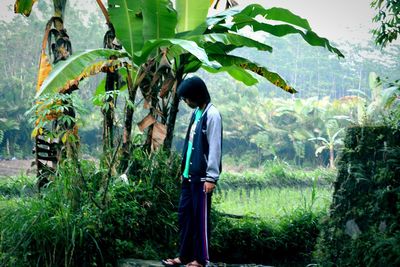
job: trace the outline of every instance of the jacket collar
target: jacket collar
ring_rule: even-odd
[[[213,104],[211,102],[207,104],[203,112],[201,117],[204,115]],[[194,114],[200,109],[198,108],[196,108],[193,113]]]

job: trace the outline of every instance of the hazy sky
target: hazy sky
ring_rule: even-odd
[[[242,5],[246,5],[250,3],[258,3],[266,7],[277,6],[287,8],[296,14],[308,19],[311,26],[319,35],[335,41],[346,40],[356,42],[362,42],[371,39],[371,35],[370,30],[374,27],[372,23],[372,18],[374,14],[374,10],[370,6],[370,0],[282,0],[235,0]],[[12,17],[13,13],[9,11],[7,7],[13,4],[16,0],[0,0],[0,19],[6,19]],[[78,2],[80,7],[84,3],[92,2],[95,3],[95,0],[73,0],[73,2]],[[208,0],[198,0],[201,1],[210,1]]]
[[[269,7],[275,6],[287,8],[296,14],[308,20],[313,30],[320,35],[336,41],[343,39],[356,42],[360,41],[369,40],[371,36],[370,30],[375,28],[372,19],[374,15],[374,11],[370,6],[370,0],[252,0],[239,0],[240,4],[258,3],[264,6]]]

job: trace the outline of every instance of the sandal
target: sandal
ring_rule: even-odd
[[[181,266],[182,264],[182,263],[179,258],[174,258],[176,259],[170,259],[162,260],[161,263],[165,266]]]

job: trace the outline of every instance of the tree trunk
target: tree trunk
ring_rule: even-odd
[[[113,126],[114,117],[114,113],[113,109],[110,104],[108,110],[104,110],[103,112],[104,116],[103,129],[103,152],[106,153],[112,149],[113,147],[113,130],[114,124]],[[112,104],[112,101],[108,102]]]
[[[126,115],[124,123],[123,139],[122,150],[122,156],[120,162],[119,168],[119,172],[124,172],[128,166],[130,147],[130,142],[132,127],[132,122],[134,110],[133,104],[134,104],[138,87],[138,86],[133,84],[132,78],[128,68],[127,69],[127,81],[129,97],[130,105],[127,104],[126,109]]]
[[[115,120],[114,109],[115,101],[114,96],[108,95],[104,102],[108,103],[108,108],[103,111],[104,117],[103,140],[103,151],[106,153],[114,148],[114,118]],[[120,76],[117,70],[114,72],[108,72],[106,78],[106,82],[105,89],[106,93],[109,93],[119,89],[120,87]]]
[[[335,169],[334,158],[334,147],[332,146],[329,147],[330,157],[330,167],[331,169]]]
[[[182,81],[183,77],[183,67],[181,67],[177,69],[176,76],[176,86],[173,100],[169,113],[167,124],[167,134],[164,143],[164,149],[169,152],[171,151],[172,146],[174,129],[176,121],[177,114],[179,110],[179,98],[177,90],[178,87]],[[181,66],[185,66],[183,61]]]
[[[149,86],[151,86],[150,91],[151,89],[151,102],[150,113],[154,116],[152,117],[157,118],[158,114],[157,110],[158,106],[159,99],[158,96],[158,92],[160,91],[159,87],[159,83],[158,82],[156,83]],[[154,124],[153,124],[148,127],[147,134],[147,136],[145,145],[145,149],[149,152],[152,151],[153,143],[153,132]],[[162,77],[159,78],[162,79]],[[156,75],[158,74],[153,74]]]

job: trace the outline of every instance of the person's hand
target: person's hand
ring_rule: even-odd
[[[204,191],[205,193],[209,193],[213,192],[214,188],[215,188],[215,184],[210,182],[205,182],[204,185]]]

